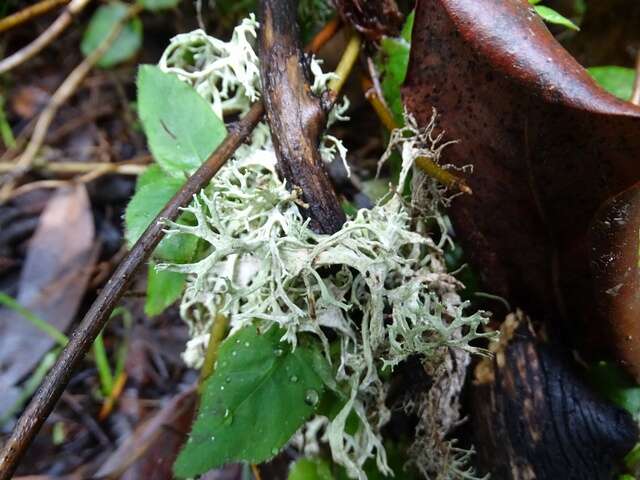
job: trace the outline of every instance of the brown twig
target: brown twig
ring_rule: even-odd
[[[138,267],[146,261],[163,236],[163,219],[175,220],[180,212],[180,208],[185,206],[191,201],[192,197],[206,185],[224,163],[250,134],[264,112],[262,104],[258,103],[253,106],[249,112],[237,125],[205,163],[191,176],[185,185],[162,210],[136,243],[129,253],[118,267],[73,334],[69,343],[60,356],[18,421],[10,437],[3,446],[0,456],[0,480],[9,480],[19,461],[62,393],[72,373],[108,320],[110,313],[117,304]]]
[[[42,165],[34,164],[32,170],[47,174],[58,175],[64,175],[83,174],[93,172],[98,170],[103,172],[124,175],[139,175],[147,168],[147,164],[127,162],[112,163],[100,162],[52,162]],[[15,170],[15,163],[11,162],[0,162],[0,173],[6,173]]]
[[[14,170],[3,179],[3,185],[0,191],[0,204],[7,200],[15,184],[16,180],[30,169],[35,160],[36,156],[43,144],[49,128],[60,106],[64,104],[73,94],[86,76],[100,59],[108,50],[116,39],[129,19],[139,13],[142,8],[138,3],[130,7],[126,15],[119,20],[95,50],[90,53],[67,77],[54,93],[46,107],[40,115],[35,125],[33,134],[24,151],[16,163]]]
[[[640,105],[640,48],[637,53],[636,64],[636,74],[634,84],[633,93],[630,102],[636,105]]]
[[[164,235],[164,219],[175,220],[180,213],[180,209],[188,204],[194,195],[202,189],[240,145],[251,133],[264,114],[263,103],[255,103],[250,110],[235,126],[222,143],[203,165],[188,179],[186,183],[161,211],[119,265],[72,335],[69,343],[58,358],[55,364],[18,420],[10,436],[0,450],[0,480],[8,480],[16,469],[19,462],[63,392],[73,372],[107,322],[111,313],[124,293],[135,272],[149,257]]]
[[[297,22],[291,20],[291,13],[296,11],[294,0],[263,0],[260,5],[261,28],[259,32],[260,66],[265,107],[278,160],[278,169],[291,188],[300,188],[303,200],[309,207],[302,212],[310,217],[312,229],[320,232],[332,233],[340,229],[346,219],[328,175],[323,165],[318,148],[321,133],[326,125],[327,102],[312,94],[307,77],[303,53],[298,40],[299,35]]]
[[[15,13],[0,19],[0,33],[15,27],[38,16],[42,15],[59,6],[70,2],[67,0],[43,0],[35,4],[29,6]]]
[[[312,40],[305,50],[312,52],[316,52],[333,37],[338,30],[340,26],[340,21],[338,17],[335,17],[326,24],[318,33]]]
[[[81,12],[91,0],[72,0],[59,17],[37,38],[31,43],[11,55],[0,61],[0,74],[5,73],[30,59],[55,40],[69,25],[75,16]]]

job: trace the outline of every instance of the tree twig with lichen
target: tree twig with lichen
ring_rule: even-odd
[[[308,206],[304,213],[311,219],[311,227],[318,232],[333,233],[341,228],[346,218],[321,159],[318,147],[321,134],[326,125],[327,113],[333,104],[332,99],[323,99],[314,95],[308,82],[304,56],[298,40],[299,36],[297,23],[291,21],[290,13],[295,10],[295,2],[291,0],[263,0],[260,5],[262,27],[259,32],[260,52],[260,68],[263,85],[264,102],[278,161],[278,170],[292,188],[299,187],[302,193],[302,199]],[[339,90],[359,51],[359,40],[355,36],[345,53],[346,60],[339,78],[332,86],[335,91]]]

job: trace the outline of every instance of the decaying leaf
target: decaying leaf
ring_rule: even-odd
[[[626,361],[636,378],[640,378],[640,294],[640,206],[640,184],[637,184],[612,198],[599,209],[590,228],[590,242],[592,249],[591,266],[595,282],[597,305],[602,315],[611,326],[610,333],[612,341],[621,352],[621,358]]]
[[[474,385],[470,397],[472,411],[471,420],[480,463],[483,469],[491,472],[491,477],[499,479],[576,479],[607,480],[617,477],[622,458],[633,446],[637,440],[638,426],[629,413],[607,402],[593,391],[573,368],[571,357],[539,339],[529,320],[519,312],[508,316],[504,323],[500,344],[495,346],[495,357],[484,359],[476,368]]]
[[[59,330],[64,332],[72,321],[85,291],[95,258],[94,237],[94,224],[88,196],[84,184],[68,188],[62,188],[52,197],[40,218],[39,226],[31,240],[19,283],[18,303]],[[18,313],[3,310],[0,314],[0,391],[7,392],[35,367],[44,355],[54,344],[54,340],[35,327]],[[0,404],[0,411],[6,406],[4,398]]]
[[[179,449],[187,438],[188,429],[195,412],[196,400],[195,388],[190,388],[172,398],[167,402],[155,413],[136,427],[134,431],[127,437],[92,477],[101,479],[114,478],[172,478],[171,466],[177,455]]]
[[[371,41],[378,41],[383,36],[396,36],[399,32],[402,21],[402,16],[396,4],[395,0],[332,0],[336,8],[344,20]]]
[[[529,312],[554,324],[563,319],[564,332],[578,339],[587,328],[604,324],[594,311],[592,276],[589,269],[588,224],[602,203],[640,179],[640,109],[615,98],[598,87],[583,68],[558,43],[526,2],[515,0],[419,0],[417,7],[409,70],[404,89],[406,104],[421,124],[427,124],[435,107],[448,138],[461,140],[447,149],[444,161],[459,166],[473,164],[474,171],[468,181],[475,195],[461,197],[452,203],[451,214],[459,239],[489,290],[507,298]]]

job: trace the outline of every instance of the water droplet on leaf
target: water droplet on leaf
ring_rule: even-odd
[[[319,401],[319,395],[317,391],[312,389],[310,389],[305,392],[305,399],[304,399],[306,404],[313,407],[317,405]]]

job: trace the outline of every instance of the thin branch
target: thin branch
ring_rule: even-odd
[[[98,171],[122,175],[140,175],[148,166],[148,164],[125,162],[114,163],[100,162],[51,162],[43,165],[34,164],[32,170],[44,173],[44,174],[61,175],[83,174]],[[8,173],[15,169],[15,162],[0,162],[0,173]]]
[[[72,0],[60,16],[37,38],[31,43],[0,62],[0,74],[5,73],[28,60],[37,54],[56,39],[69,25],[75,16],[81,12],[91,0]]]
[[[0,19],[0,33],[15,27],[36,17],[44,14],[61,5],[69,3],[69,0],[43,0],[35,4],[29,6],[15,13]]]
[[[4,202],[8,197],[15,184],[16,180],[30,169],[45,140],[49,128],[59,108],[72,96],[86,76],[100,59],[109,49],[117,38],[128,20],[137,14],[142,8],[138,3],[129,8],[127,14],[120,19],[94,51],[85,58],[66,78],[53,95],[46,107],[39,116],[34,128],[33,134],[24,151],[16,163],[14,171],[7,175],[3,181],[4,185],[0,191],[0,204]]]
[[[278,160],[278,169],[291,188],[300,188],[302,199],[309,206],[302,212],[310,217],[312,229],[320,232],[331,233],[340,230],[346,218],[321,159],[318,147],[321,134],[326,125],[326,103],[311,92],[303,53],[299,43],[298,24],[290,19],[296,10],[294,0],[263,0],[260,4],[260,15],[262,26],[259,32],[260,66],[265,107]]]
[[[349,40],[346,48],[334,73],[338,77],[331,80],[328,85],[328,89],[333,92],[336,93],[341,91],[359,55],[361,44],[361,37],[357,34],[352,34]]]
[[[630,102],[636,105],[640,105],[640,48],[637,53],[636,64],[636,73],[633,92]]]
[[[225,338],[229,324],[229,320],[227,316],[219,313],[212,323],[209,340],[204,361],[202,366],[198,383],[198,391],[201,395],[205,381],[214,373],[220,345]]]
[[[73,372],[92,344],[95,338],[105,325],[111,312],[123,294],[138,267],[146,261],[163,236],[164,219],[175,220],[180,212],[180,208],[186,206],[195,194],[203,188],[238,147],[250,134],[263,115],[263,104],[257,102],[204,164],[191,176],[185,185],[162,210],[140,238],[114,272],[111,278],[74,332],[69,343],[60,356],[18,421],[11,435],[0,452],[0,480],[9,480],[20,459],[60,397]]]
[[[326,24],[316,35],[309,44],[306,49],[311,52],[316,52],[333,37],[338,30],[340,26],[340,22],[339,17],[335,17]]]
[[[222,143],[203,165],[190,177],[182,188],[166,205],[142,235],[113,273],[110,279],[85,315],[82,321],[72,334],[70,342],[58,358],[55,364],[18,420],[10,436],[0,450],[0,480],[9,480],[17,467],[19,462],[63,392],[73,372],[106,324],[112,311],[124,293],[135,272],[149,257],[164,235],[164,219],[175,220],[180,213],[180,209],[188,204],[196,193],[209,183],[211,179],[226,161],[249,136],[264,114],[264,105],[260,102],[253,105],[249,112],[234,127]]]

